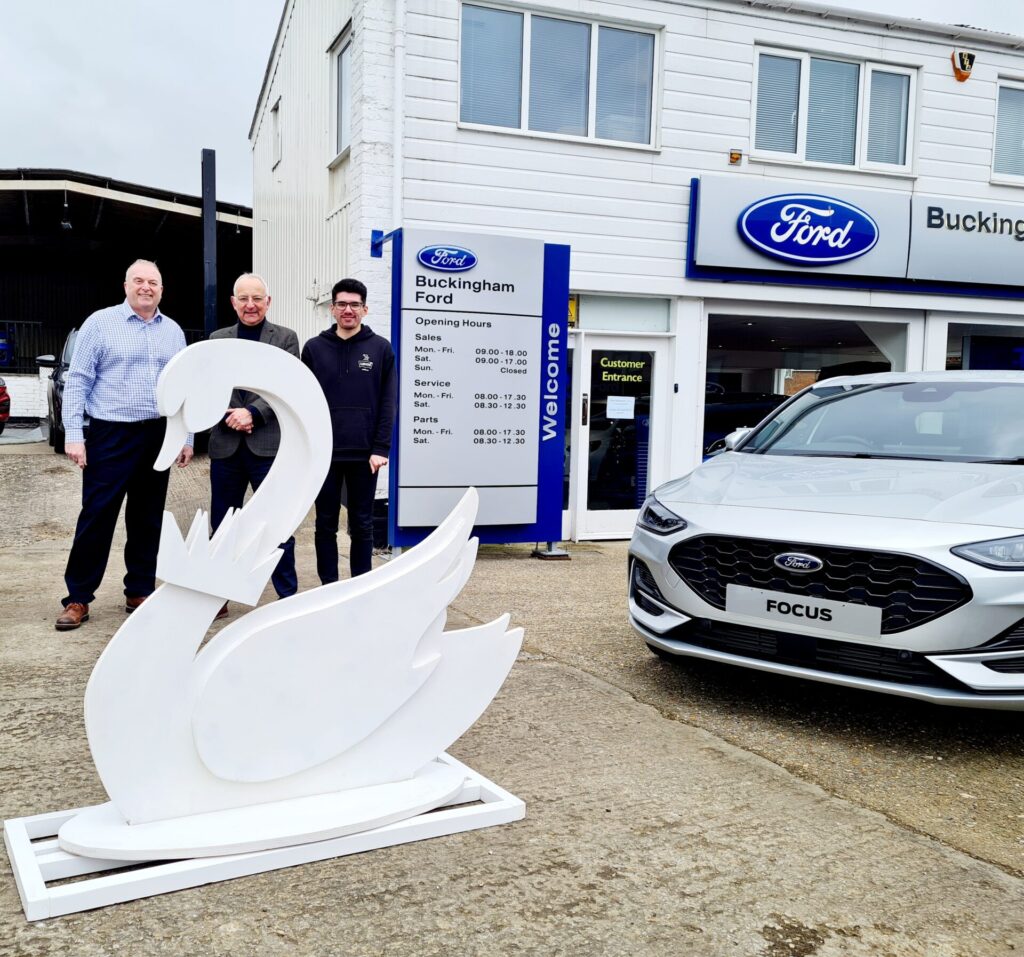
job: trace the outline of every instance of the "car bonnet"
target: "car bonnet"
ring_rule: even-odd
[[[870,460],[725,452],[707,461],[688,475],[657,488],[656,497],[669,507],[678,506],[683,517],[687,503],[911,519],[946,523],[975,524],[1024,529],[1024,465],[1005,465],[876,459]]]

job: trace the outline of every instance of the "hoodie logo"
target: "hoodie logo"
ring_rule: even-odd
[[[373,363],[368,354],[364,353],[357,363],[358,368],[362,371],[369,372],[373,369]]]

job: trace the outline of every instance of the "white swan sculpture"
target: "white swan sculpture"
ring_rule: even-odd
[[[323,586],[251,611],[199,647],[224,600],[256,604],[280,554],[277,543],[287,538],[308,513],[329,466],[331,425],[323,393],[309,370],[282,350],[247,341],[217,340],[192,345],[168,363],[157,386],[159,408],[167,417],[167,433],[155,467],[169,468],[188,433],[209,427],[223,416],[233,386],[258,391],[271,404],[281,424],[281,447],[267,480],[243,508],[230,514],[210,540],[206,515],[199,512],[184,542],[170,513],[165,513],[157,571],[164,584],[122,625],[99,658],[86,688],[85,719],[90,749],[111,802],[82,812],[60,827],[59,845],[72,853],[130,861],[219,855],[325,839],[399,820],[443,804],[459,791],[464,775],[434,760],[478,718],[500,688],[521,647],[522,629],[508,629],[508,615],[480,627],[444,632],[447,607],[469,578],[478,542],[470,537],[478,500],[472,488],[440,527],[422,544],[364,576]]]

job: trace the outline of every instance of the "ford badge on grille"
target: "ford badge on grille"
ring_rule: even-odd
[[[778,568],[799,573],[807,573],[819,571],[824,567],[824,562],[812,555],[801,553],[782,553],[774,557],[773,562]]]

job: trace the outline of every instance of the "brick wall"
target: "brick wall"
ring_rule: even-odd
[[[47,380],[51,370],[42,370],[36,375],[2,375],[12,401],[10,412],[12,418],[34,417],[45,418],[47,414]]]

